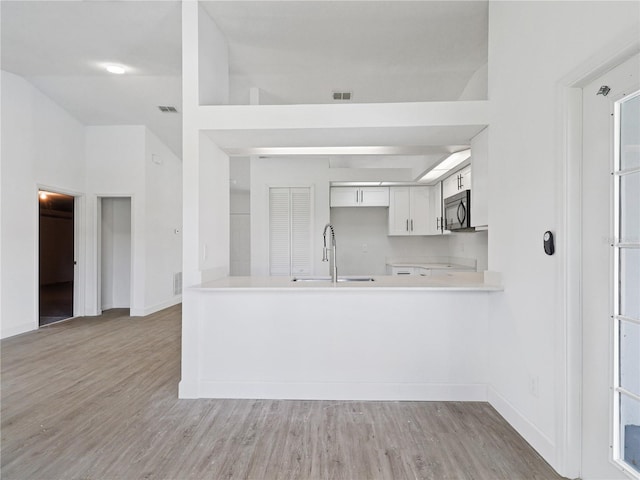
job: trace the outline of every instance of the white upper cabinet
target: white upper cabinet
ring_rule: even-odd
[[[434,192],[435,187],[423,186],[398,186],[389,188],[389,235],[433,235],[440,234],[436,217],[439,213],[441,208],[439,194],[436,202],[436,196]]]
[[[444,234],[442,199],[442,185],[440,181],[437,184],[429,187],[429,193],[430,197],[429,204],[431,206],[428,219],[429,225],[428,224],[429,235]]]
[[[486,128],[471,140],[471,150],[473,175],[471,181],[471,188],[472,192],[471,203],[471,223],[473,227],[483,227],[488,226],[488,189],[489,167],[488,128]]]
[[[331,187],[330,192],[330,207],[389,207],[389,187]]]
[[[472,189],[472,185],[471,184],[472,180],[471,165],[469,165],[449,176],[442,181],[442,197],[445,199],[462,191]],[[473,161],[473,149],[472,151],[472,163]]]

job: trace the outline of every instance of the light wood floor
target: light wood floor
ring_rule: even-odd
[[[177,400],[177,387],[180,375],[180,308],[174,307],[145,318],[128,318],[125,311],[112,311],[100,317],[75,319],[2,341],[1,472],[2,480],[111,479],[395,479],[556,479],[560,478],[487,403],[278,401],[264,400]]]

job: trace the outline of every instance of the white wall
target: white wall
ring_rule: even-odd
[[[131,208],[132,228],[132,276],[131,316],[143,316],[179,302],[181,298],[173,294],[173,275],[181,271],[181,240],[182,184],[181,161],[144,126],[97,126],[86,128],[87,188],[87,216],[89,224],[94,224],[97,210],[96,197],[130,196],[132,200]],[[97,265],[97,241],[88,239],[88,265]],[[87,296],[88,308],[97,305],[89,292]],[[88,275],[90,286],[92,275]]]
[[[470,100],[487,100],[488,82],[488,64],[484,64],[475,72],[469,80],[465,88],[458,99],[461,101]]]
[[[560,348],[563,316],[561,270],[565,252],[560,250],[553,256],[545,256],[542,247],[542,235],[545,230],[556,231],[556,238],[561,239],[563,217],[561,191],[563,156],[560,146],[562,127],[558,89],[563,78],[622,36],[638,30],[639,6],[638,2],[489,2],[489,33],[490,167],[489,210],[491,214],[491,233],[489,237],[489,269],[502,272],[505,285],[504,295],[491,297],[489,349],[492,392],[489,397],[494,405],[554,467],[562,469],[556,426],[560,425],[561,394],[557,389],[563,366],[557,364],[556,347]],[[531,390],[532,380],[538,385]]]
[[[198,3],[198,58],[199,90],[199,104],[204,105],[222,105],[228,103],[229,95],[229,84],[228,47],[226,39],[215,23],[203,8]]]
[[[85,167],[83,160],[84,154],[84,128],[80,123],[21,77],[2,71],[1,76],[2,111],[1,134],[2,139],[1,152],[2,183],[1,187],[2,257],[1,273],[2,277],[1,336],[6,337],[34,329],[38,326],[37,300],[38,268],[38,210],[37,191],[38,185],[65,193],[80,194],[84,189]]]
[[[336,229],[338,269],[340,275],[386,275],[386,257],[423,257],[428,256],[449,257],[449,241],[448,236],[423,236],[409,237],[388,236],[388,208],[378,207],[361,207],[337,208],[333,207],[330,212],[331,222]]]
[[[230,275],[235,276],[247,276],[251,274],[251,265],[250,260],[251,252],[250,245],[251,241],[250,208],[250,192],[246,191],[230,191]]]
[[[96,286],[94,281],[97,277],[96,267],[99,260],[95,235],[97,231],[97,197],[131,196],[131,207],[132,229],[131,233],[132,249],[132,266],[131,281],[132,285],[131,306],[131,315],[143,315],[145,308],[145,290],[146,286],[145,263],[146,259],[145,244],[145,212],[146,208],[145,187],[145,126],[93,126],[86,129],[87,199],[87,224],[92,226],[87,233],[87,314],[94,316],[97,312]]]
[[[101,198],[101,303],[100,308],[104,310],[115,308],[129,308],[131,296],[131,199],[124,197],[119,198]]]
[[[487,361],[486,347],[488,299],[493,293],[466,291],[423,291],[363,289],[359,292],[337,289],[295,291],[291,289],[265,290],[255,288],[243,291],[190,289],[185,292],[187,303],[193,308],[199,328],[183,348],[195,368],[183,372],[179,390],[180,398],[242,398],[439,401],[486,401]]]
[[[144,221],[145,269],[144,316],[180,302],[182,296],[174,294],[174,275],[182,271],[182,161],[149,130],[145,128],[145,155],[143,160],[145,168],[145,202]]]
[[[204,134],[200,134],[198,191],[199,195],[199,269],[203,281],[229,275],[229,253],[229,226],[230,222],[229,209],[230,198],[229,191],[229,157],[223,152]]]
[[[328,263],[321,262],[322,254],[322,235],[325,224],[329,222],[329,199],[328,162],[327,158],[306,157],[284,157],[280,158],[252,158],[250,170],[251,180],[251,274],[257,276],[269,276],[269,256],[268,247],[269,243],[268,200],[269,187],[313,187],[314,201],[312,236],[312,271],[314,275],[328,275]]]

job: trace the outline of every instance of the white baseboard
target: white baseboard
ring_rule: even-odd
[[[194,382],[186,382],[182,379],[179,384],[178,398],[183,399],[195,399],[200,398],[198,391],[198,384]]]
[[[421,384],[399,383],[300,383],[250,382],[202,382],[198,385],[184,385],[180,383],[180,398],[225,398],[248,399],[281,399],[304,400],[348,400],[371,401],[487,401],[487,390],[485,384]]]
[[[153,306],[142,309],[137,309],[131,308],[130,312],[130,316],[146,316],[178,304],[182,302],[182,296],[178,295],[169,300]]]
[[[19,325],[13,326],[6,328],[2,328],[0,338],[7,338],[13,336],[31,331],[37,330],[38,326],[32,322],[27,323],[23,323]]]
[[[526,418],[509,402],[492,387],[489,385],[487,394],[488,396],[488,401],[509,424],[539,453],[551,466],[555,466],[556,454],[555,443]]]

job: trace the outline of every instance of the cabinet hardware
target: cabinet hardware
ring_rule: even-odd
[[[356,188],[356,204],[359,203],[359,192]]]
[[[363,190],[360,190],[360,202],[363,203]]]
[[[407,218],[406,223],[406,231],[409,231],[409,221]]]
[[[414,229],[413,224],[413,219],[411,219],[411,231],[415,230]]]

